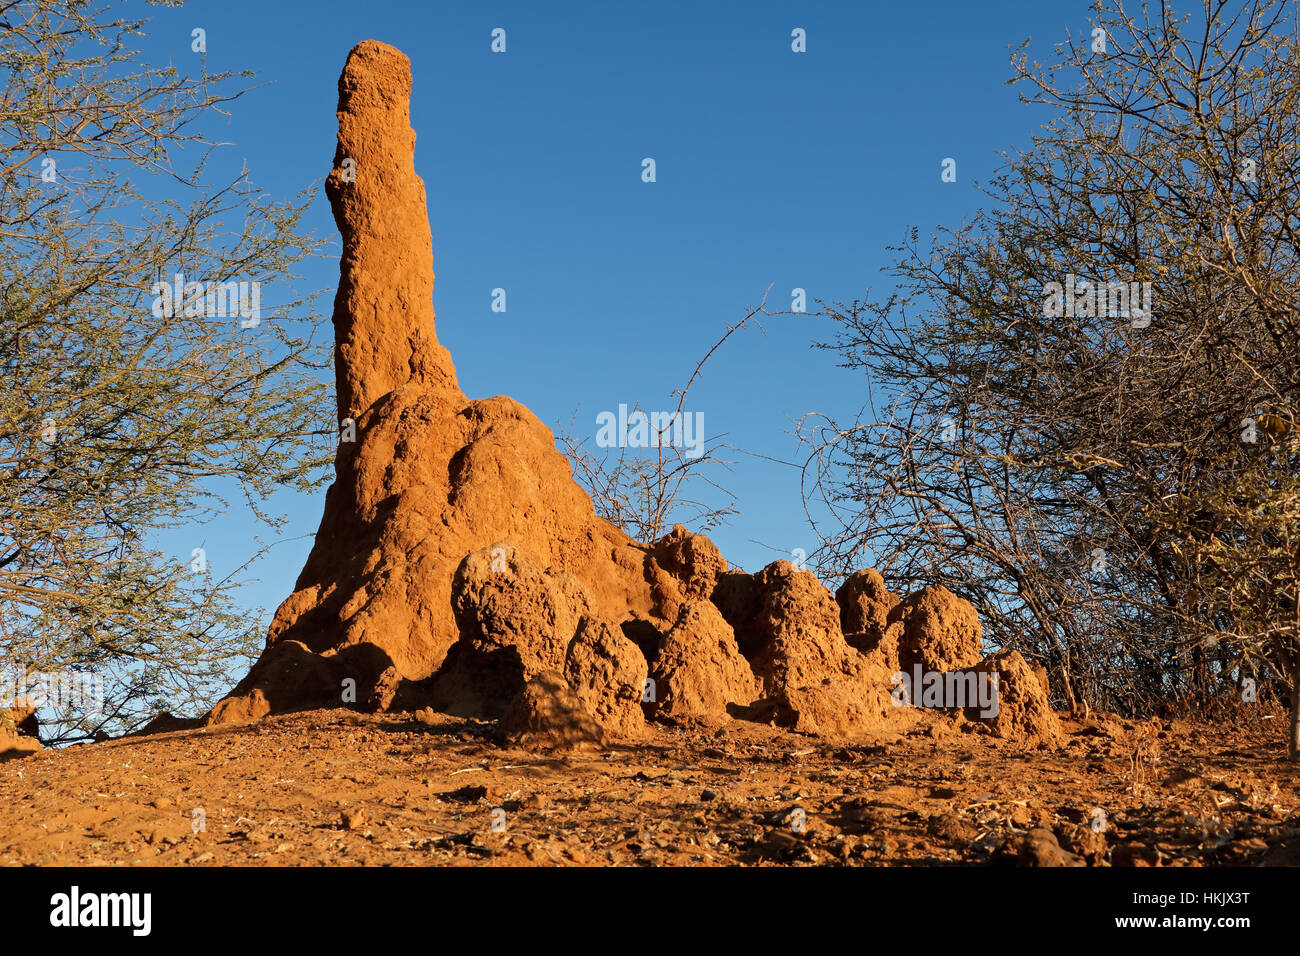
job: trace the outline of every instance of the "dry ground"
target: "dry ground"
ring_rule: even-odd
[[[0,863],[11,865],[767,865],[977,864],[1011,862],[1033,827],[1053,829],[1061,844],[1096,865],[1300,865],[1300,768],[1282,761],[1283,717],[1209,726],[1102,718],[1065,722],[1069,742],[1062,751],[1020,751],[983,735],[944,730],[837,745],[759,725],[738,723],[714,732],[657,728],[646,741],[601,752],[551,755],[498,747],[487,738],[490,726],[436,715],[424,724],[408,714],[365,715],[341,710],[284,715],[253,725],[130,738],[0,762]]]

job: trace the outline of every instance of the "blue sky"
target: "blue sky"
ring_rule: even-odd
[[[982,203],[975,187],[999,166],[998,150],[1025,146],[1044,115],[1020,104],[1009,79],[1009,52],[1029,36],[1040,60],[1066,33],[1087,34],[1089,7],[1083,0],[898,3],[659,2],[646,4],[194,0],[180,10],[143,8],[152,19],[144,56],[193,72],[190,30],[206,29],[208,70],[253,70],[260,86],[232,105],[232,117],[215,128],[226,164],[248,163],[253,180],[275,196],[288,197],[327,174],[335,150],[337,77],[350,47],[369,37],[399,46],[412,60],[416,168],[426,184],[434,244],[436,331],[455,359],[463,389],[472,397],[509,393],[553,427],[578,413],[577,429],[594,435],[596,414],[624,403],[662,410],[712,342],[771,286],[769,308],[788,309],[795,286],[814,300],[843,301],[889,291],[887,249],[911,229],[958,224]],[[704,412],[707,430],[755,454],[788,460],[795,457],[794,420],[812,410],[850,418],[865,398],[865,381],[810,345],[834,335],[823,319],[779,316],[729,342],[691,394],[688,410]],[[712,536],[729,560],[750,570],[816,544],[804,518],[796,469],[735,455],[737,468],[725,479],[742,513]],[[275,504],[291,518],[282,543],[258,566],[245,600],[268,614],[290,593],[320,516],[324,491],[312,496],[280,495]],[[201,543],[217,576],[238,565],[274,534],[237,508],[218,521],[163,536],[182,561]],[[329,313],[338,261],[314,261],[302,286],[331,289],[321,306]],[[319,190],[306,226],[339,246],[327,202]],[[491,53],[491,30],[506,29],[507,53]],[[657,182],[641,182],[642,158],[656,159]],[[791,30],[806,30],[807,53],[791,52]],[[957,183],[941,182],[941,162],[957,160]],[[508,311],[491,311],[491,292],[506,289]]]

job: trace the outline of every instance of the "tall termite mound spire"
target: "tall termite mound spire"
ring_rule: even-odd
[[[414,168],[415,133],[410,126],[409,105],[412,83],[409,59],[392,47],[368,40],[352,49],[339,80],[337,148],[326,188],[343,245],[333,320],[335,324],[337,396],[340,419],[356,418],[382,396],[411,381],[455,390],[455,373],[450,354],[436,341],[432,300],[433,256],[424,185]]]
[[[835,600],[812,573],[780,561],[753,575],[731,570],[713,543],[680,527],[647,548],[597,516],[549,431],[530,411],[505,396],[471,401],[460,392],[450,355],[438,342],[434,330],[432,250],[423,183],[415,173],[409,60],[392,47],[368,40],[351,51],[339,82],[338,143],[326,188],[344,244],[334,314],[340,445],[315,542],[293,592],[277,610],[258,663],[207,719],[214,724],[254,719],[276,711],[343,705],[381,709],[427,703],[451,713],[502,718],[502,735],[532,744],[637,736],[648,719],[717,722],[744,715],[830,735],[909,725],[912,712],[891,707],[888,671],[915,659],[934,671],[969,668],[980,660],[979,624],[972,607],[942,589],[928,589],[899,602],[871,572],[854,577]],[[1025,737],[1051,717],[1044,691],[1023,660],[1002,664],[1014,702],[997,732]]]
[[[506,397],[469,401],[459,390],[450,354],[436,340],[432,302],[433,258],[423,183],[416,173],[409,105],[412,81],[408,58],[392,47],[369,40],[352,49],[339,81],[338,142],[326,189],[344,243],[334,313],[337,398],[342,438],[316,541],[293,592],[275,614],[261,659],[208,720],[218,723],[259,717],[273,711],[354,703],[387,707],[397,686],[429,678],[461,635],[452,602],[452,582],[459,564],[472,552],[510,553],[545,570],[588,603],[582,613],[604,614],[616,624],[650,615],[651,599],[643,571],[646,550],[596,516],[549,431],[525,408]]]

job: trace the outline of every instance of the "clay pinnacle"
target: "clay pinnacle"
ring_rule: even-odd
[[[433,303],[433,255],[424,184],[414,169],[415,134],[411,127],[409,109],[412,80],[409,58],[392,47],[369,39],[352,48],[339,81],[337,149],[325,187],[342,240],[339,284],[333,313],[339,419],[358,418],[384,395],[408,383],[456,389],[455,371],[449,354],[436,340]]]

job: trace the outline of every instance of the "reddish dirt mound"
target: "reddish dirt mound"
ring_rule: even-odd
[[[647,563],[646,575],[651,584],[655,614],[670,623],[677,620],[683,601],[698,598],[708,598],[713,592],[720,577],[728,571],[728,564],[712,541],[701,535],[693,535],[680,525],[675,525],[671,532],[654,545]]]
[[[648,669],[642,651],[617,626],[591,613],[590,602],[580,582],[562,571],[536,569],[516,548],[497,544],[468,555],[458,568],[453,584],[453,603],[461,634],[432,683],[430,698],[438,708],[460,715],[497,718],[533,677],[542,672],[562,673],[579,700],[612,736],[636,737],[645,729],[641,701]]]
[[[274,617],[263,655],[243,681],[207,716],[209,726],[251,720],[279,711],[346,705],[370,711],[432,707],[461,717],[504,720],[538,712],[541,691],[558,679],[606,739],[642,736],[647,712],[667,721],[716,723],[740,716],[809,732],[840,736],[950,718],[940,710],[900,709],[891,703],[891,675],[900,667],[944,671],[971,667],[980,661],[980,625],[973,607],[942,588],[926,588],[900,601],[873,569],[850,575],[834,598],[812,573],[779,561],[753,575],[732,571],[714,543],[679,526],[650,546],[638,543],[597,516],[550,433],[526,408],[506,397],[467,400],[434,330],[432,251],[423,184],[414,170],[409,61],[395,49],[369,40],[352,49],[339,82],[338,143],[326,189],[344,245],[333,319],[341,440],[316,542],[293,592]],[[1007,717],[1005,733],[1021,734],[1024,720]]]
[[[974,666],[981,660],[982,629],[974,606],[940,586],[928,586],[908,596],[889,612],[889,623],[901,622],[902,632],[899,636],[899,669],[906,672],[919,664],[925,671],[945,671]]]
[[[568,648],[563,674],[580,700],[611,735],[624,738],[640,736],[646,730],[642,701],[647,675],[647,664],[639,648],[616,626],[605,620],[590,617],[583,619],[576,635]]]
[[[545,671],[531,678],[507,708],[499,723],[497,731],[498,739],[509,745],[545,749],[579,749],[604,746],[605,740],[602,727],[584,707],[582,702],[569,687],[563,675],[553,671]]]
[[[452,587],[452,604],[460,634],[434,683],[433,704],[443,710],[469,716],[496,717],[521,690],[526,681],[543,670],[563,671],[569,647],[585,614],[589,613],[589,602],[580,584],[566,573],[538,569],[517,548],[499,543],[468,554],[455,572]]]
[[[839,735],[849,732],[881,728],[902,717],[889,701],[887,672],[850,647],[842,635],[839,609],[833,597],[811,572],[797,569],[788,561],[775,562],[753,576],[753,589],[739,605],[748,616],[731,620],[742,648],[750,647],[749,660],[762,685],[764,699],[758,711],[767,710],[778,724],[809,732]]]
[[[461,639],[487,652],[509,649],[518,655],[527,675],[543,669],[560,670],[581,618],[590,612],[589,602],[579,582],[563,572],[539,570],[512,545],[496,545],[468,554],[458,568],[452,584],[453,606]]]
[[[881,665],[892,672],[899,669],[898,644],[903,629],[897,622],[890,624],[890,613],[900,604],[900,599],[886,588],[883,578],[876,569],[864,569],[851,574],[836,592],[836,600],[840,608],[841,627],[849,644],[865,654],[875,657]]]
[[[500,541],[519,548],[537,565],[569,573],[581,582],[597,611],[619,621],[630,615],[649,617],[652,597],[644,573],[645,549],[597,517],[546,427],[528,410],[504,396],[471,402],[460,392],[450,354],[436,340],[432,304],[432,250],[423,183],[415,173],[409,113],[410,61],[394,48],[368,40],[352,49],[339,82],[339,142],[326,188],[344,244],[334,313],[338,413],[345,424],[317,540],[293,592],[276,613],[262,660],[210,717],[212,725],[255,718],[272,711],[339,702],[343,671],[366,699],[388,666],[409,680],[434,674],[459,634],[451,603],[452,577],[465,555]],[[351,659],[345,667],[315,668],[309,688],[282,680],[284,668],[302,663],[299,651],[280,651],[294,642],[311,653],[331,659],[350,646],[367,645],[378,653]]]
[[[1064,734],[1058,715],[1051,709],[1042,677],[1025,660],[1018,651],[1004,650],[988,657],[971,670],[976,673],[998,674],[996,716],[981,718],[975,708],[966,708],[965,717],[976,721],[998,737],[1027,744],[1062,745]]]
[[[848,576],[835,595],[841,614],[841,626],[845,634],[883,632],[888,622],[889,614],[900,602],[899,597],[888,590],[880,573],[873,568],[858,571]]]
[[[682,604],[675,624],[661,640],[652,673],[655,695],[653,710],[657,717],[674,721],[697,721],[708,724],[725,723],[733,712],[744,708],[759,697],[759,685],[748,662],[740,653],[733,630],[716,607],[709,600],[693,599]]]

